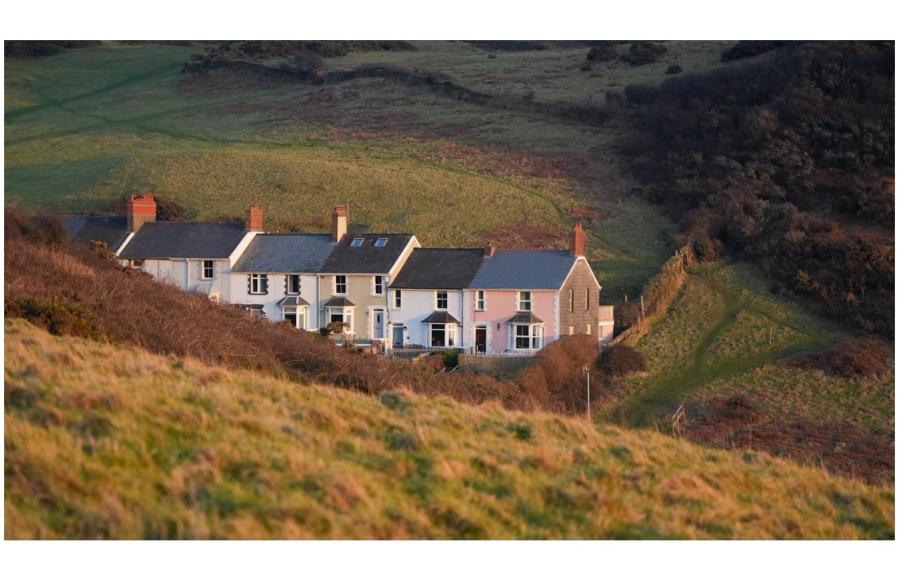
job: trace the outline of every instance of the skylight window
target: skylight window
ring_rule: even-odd
[[[374,245],[376,247],[381,248],[385,247],[389,239],[385,238],[377,238]]]
[[[364,239],[365,238],[354,238],[351,243],[351,247],[360,247],[363,245]]]

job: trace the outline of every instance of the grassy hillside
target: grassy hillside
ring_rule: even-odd
[[[423,399],[404,393],[384,394],[378,399],[334,389],[296,384],[82,339],[53,337],[22,321],[10,320],[5,327],[5,524],[6,538],[888,538],[893,537],[893,492],[802,468],[752,452],[713,451],[655,434],[636,433],[548,415],[506,413],[497,407],[465,407],[444,399]]]
[[[755,447],[806,461],[822,462],[839,472],[887,481],[893,477],[894,386],[892,372],[875,378],[846,379],[792,366],[789,360],[804,353],[815,352],[848,338],[842,331],[798,309],[795,304],[775,298],[767,289],[765,281],[746,264],[721,262],[701,267],[691,275],[667,317],[655,325],[638,345],[647,357],[648,372],[627,379],[620,395],[605,403],[604,415],[629,426],[655,426],[670,433],[673,414],[682,403],[687,407],[686,422],[678,428],[706,443]],[[711,423],[715,424],[717,433],[708,433]],[[758,429],[755,441],[748,432]],[[732,416],[736,405],[741,417]]]
[[[328,85],[306,85],[220,70],[197,76],[181,73],[184,62],[202,47],[107,44],[103,47],[74,50],[43,58],[6,59],[5,195],[18,208],[57,212],[104,210],[111,201],[135,190],[149,190],[184,205],[199,219],[242,214],[251,201],[262,203],[273,226],[324,229],[330,205],[350,201],[354,229],[415,231],[424,243],[437,246],[479,244],[489,239],[506,246],[564,246],[566,233],[575,219],[587,222],[588,251],[609,300],[635,293],[668,255],[667,241],[675,227],[648,204],[628,194],[631,184],[613,147],[624,131],[623,119],[611,119],[603,127],[587,126],[542,115],[459,101],[428,90],[379,79],[360,79]],[[437,71],[472,89],[519,97],[525,85],[537,90],[535,99],[549,102],[600,103],[604,90],[633,82],[657,82],[665,78],[661,63],[635,68],[620,62],[596,64],[591,72],[580,71],[587,48],[489,55],[464,43],[418,43],[418,50],[403,54],[359,53],[325,61],[329,68],[339,70],[360,64],[386,62]],[[712,66],[718,45],[671,44],[671,54],[699,69]]]

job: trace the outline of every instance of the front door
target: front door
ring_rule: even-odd
[[[373,339],[384,339],[384,311],[379,309],[374,311],[374,320],[373,335]]]
[[[477,326],[475,330],[475,342],[476,352],[482,353],[486,352],[487,330],[486,326]]]
[[[404,330],[402,325],[393,325],[393,348],[402,348],[404,344]]]

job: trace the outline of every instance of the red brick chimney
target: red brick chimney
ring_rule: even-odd
[[[258,204],[252,204],[249,209],[245,224],[245,229],[248,231],[263,231],[263,210]]]
[[[157,205],[152,194],[132,194],[128,199],[126,208],[127,224],[128,231],[136,232],[141,228],[144,223],[155,222],[157,215]]]
[[[347,231],[349,215],[349,205],[335,206],[332,215],[332,242],[339,243]]]
[[[491,241],[488,241],[486,245],[485,252],[485,256],[488,257],[492,257],[495,253],[496,249],[493,245]]]
[[[581,223],[577,223],[573,230],[570,242],[570,254],[573,256],[585,256],[585,234]]]

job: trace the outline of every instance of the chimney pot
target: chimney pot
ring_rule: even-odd
[[[493,245],[491,241],[488,241],[485,250],[485,255],[488,257],[492,257],[495,253],[496,249]]]
[[[144,223],[155,222],[157,215],[157,206],[153,194],[132,194],[127,201],[126,208],[127,227],[129,231],[136,232],[141,228]]]
[[[570,254],[576,257],[585,255],[585,234],[581,223],[577,223],[574,228],[571,236],[570,245]]]
[[[245,224],[246,231],[263,231],[263,210],[258,204],[252,204],[249,209]]]

